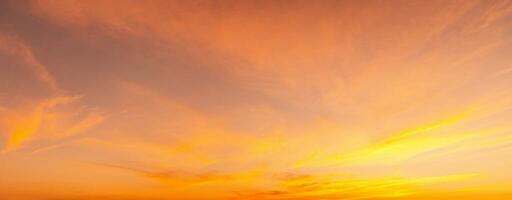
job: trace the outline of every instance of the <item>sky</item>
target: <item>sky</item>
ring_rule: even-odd
[[[0,4],[0,198],[6,200],[408,200],[508,199],[512,197],[512,0],[447,0],[264,1],[72,0],[2,0]]]

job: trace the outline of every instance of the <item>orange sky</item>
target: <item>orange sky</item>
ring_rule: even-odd
[[[55,0],[27,1],[5,0],[0,2],[0,200],[323,200],[346,199],[355,200],[512,199],[512,11],[512,1],[435,0],[345,1],[223,1]]]

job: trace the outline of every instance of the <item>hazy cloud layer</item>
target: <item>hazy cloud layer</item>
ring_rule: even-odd
[[[512,63],[507,52],[512,52],[512,2],[506,1],[151,1],[70,1],[35,0],[22,2],[5,0],[0,5],[0,195],[15,199],[298,199],[466,199],[484,196],[497,199],[510,198],[512,127]]]

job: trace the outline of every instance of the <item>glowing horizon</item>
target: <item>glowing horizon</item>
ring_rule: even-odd
[[[280,200],[387,199],[391,200],[452,199],[512,199],[512,58],[512,1],[236,1],[36,0],[22,1],[6,0],[0,2],[0,199],[27,200],[91,199],[96,200],[173,200],[177,199],[222,200]]]

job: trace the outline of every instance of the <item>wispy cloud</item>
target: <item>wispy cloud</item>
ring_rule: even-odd
[[[82,96],[78,95],[68,95],[67,92],[57,86],[56,80],[47,68],[35,56],[31,47],[18,37],[13,35],[8,35],[0,32],[0,53],[14,58],[21,63],[20,66],[25,67],[43,84],[50,89],[50,93],[41,99],[28,99],[29,95],[17,92],[20,103],[15,104],[7,108],[1,109],[0,125],[6,132],[8,138],[3,151],[10,151],[19,148],[25,142],[34,138],[35,136],[52,135],[58,138],[76,134],[92,127],[103,121],[104,117],[99,114],[95,113],[90,114],[82,119],[65,119],[72,116],[57,108],[78,102]],[[14,95],[2,97],[1,99],[14,98]],[[79,108],[75,108],[75,112],[81,112]],[[61,132],[57,134],[48,132]],[[15,91],[8,91],[14,94]]]
[[[4,54],[8,54],[16,57],[22,62],[24,66],[28,67],[35,77],[45,84],[50,89],[54,92],[58,92],[60,90],[57,85],[55,79],[48,70],[35,56],[32,50],[29,45],[22,41],[19,37],[12,35],[8,35],[4,33],[0,32],[0,52]]]
[[[0,195],[31,199],[57,198],[66,199],[277,199],[440,199],[451,196],[462,199],[480,195],[510,193],[511,137],[512,95],[509,90],[512,80],[509,56],[512,26],[511,1],[388,1],[245,1],[223,2],[199,1],[75,1],[35,0],[24,2],[0,2],[0,123],[2,150],[0,157]]]

